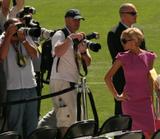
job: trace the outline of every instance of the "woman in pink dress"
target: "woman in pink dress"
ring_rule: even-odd
[[[144,38],[143,34],[139,29],[135,28],[129,28],[122,32],[121,38],[121,42],[123,46],[126,51],[118,53],[117,57],[115,62],[106,74],[105,76],[105,80],[106,84],[109,88],[113,95],[118,101],[122,101],[122,108],[123,114],[131,115],[132,119],[132,130],[142,130],[144,133],[147,139],[151,139],[150,138],[152,134],[155,130],[155,118],[153,106],[152,93],[153,93],[152,82],[150,74],[150,71],[153,67],[153,63],[156,56],[156,54],[145,50],[140,49],[139,47]],[[126,82],[122,95],[118,95],[118,94],[113,84],[112,79],[113,76],[120,67],[123,67]]]

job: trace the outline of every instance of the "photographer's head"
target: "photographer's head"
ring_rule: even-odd
[[[79,29],[80,25],[80,20],[84,20],[84,19],[81,15],[79,10],[77,9],[69,9],[65,14],[65,22],[68,29],[73,33],[77,31]]]
[[[11,41],[19,41],[17,40],[21,39],[22,35],[21,36],[22,32],[18,30],[20,29],[18,28],[21,28],[23,24],[22,23],[19,19],[15,18],[11,18],[7,20],[4,25],[5,33],[9,36],[11,37]]]
[[[16,18],[11,18],[7,20],[4,25],[4,30],[7,31],[7,30],[11,24],[15,24],[20,22],[20,20]]]

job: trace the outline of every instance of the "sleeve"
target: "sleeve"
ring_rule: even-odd
[[[157,57],[156,53],[152,52],[150,52],[149,55],[149,62],[152,62],[156,59],[154,58],[158,58]]]
[[[0,34],[0,48],[2,43],[2,42],[4,38],[4,34],[3,32],[1,36]]]
[[[7,17],[7,16],[9,12],[10,4],[10,0],[2,0],[2,8],[1,6],[2,10],[1,8],[3,16],[6,17]]]
[[[149,65],[150,71],[153,67],[153,64],[156,57],[157,57],[156,53],[152,52],[150,52],[149,55]]]
[[[151,56],[153,60],[154,59],[157,58],[157,54],[153,52],[151,52]]]
[[[65,37],[62,31],[60,31],[62,30],[58,31],[53,35],[51,39],[52,47],[52,56],[56,55],[55,54],[55,48],[57,45],[58,44],[62,43],[64,41]]]
[[[115,50],[117,44],[116,43],[116,39],[115,34],[111,31],[110,31],[107,36],[107,41],[108,49],[112,58],[113,62],[114,61],[116,56],[118,52],[116,48]]]
[[[123,52],[119,52],[116,57],[116,59],[121,61],[123,64],[124,58]]]

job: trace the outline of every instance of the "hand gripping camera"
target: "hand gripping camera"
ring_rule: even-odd
[[[94,52],[98,52],[99,50],[100,48],[101,50],[101,45],[98,43],[92,42],[89,40],[94,39],[99,39],[99,34],[96,32],[92,32],[94,33],[87,34],[83,39],[79,41],[78,39],[74,39],[73,41],[74,45],[74,47],[77,47],[80,42],[81,44],[82,40],[85,44],[86,42],[87,48],[88,48]]]

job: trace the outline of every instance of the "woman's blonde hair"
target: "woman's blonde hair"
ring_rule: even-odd
[[[133,27],[134,28],[129,28],[123,31],[121,35],[121,39],[132,39],[136,41],[138,46],[140,46],[143,40],[144,40],[144,36],[141,30],[137,28]]]

